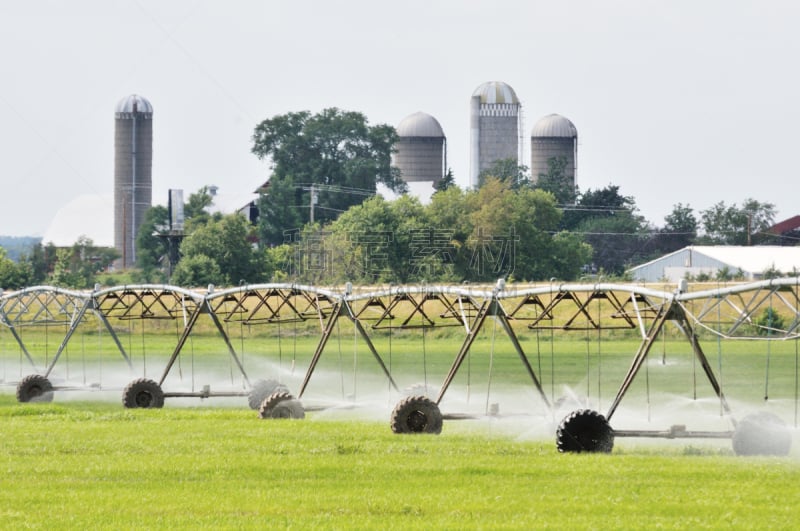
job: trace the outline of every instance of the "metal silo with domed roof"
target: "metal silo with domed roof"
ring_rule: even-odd
[[[415,182],[430,182],[434,184],[443,178],[446,171],[446,138],[439,122],[432,116],[422,112],[416,112],[403,119],[397,128],[398,140],[396,145],[397,151],[393,156],[393,165],[400,169],[403,180],[408,183]]]
[[[134,94],[123,98],[117,105],[115,111],[115,156],[114,179],[114,237],[115,247],[121,256],[119,263],[123,269],[134,266],[136,262],[136,237],[146,212],[152,206],[152,149],[153,129],[152,125],[153,107],[147,99]]]
[[[505,83],[497,81],[482,83],[474,92],[471,98],[470,109],[470,186],[477,187],[479,174],[484,170],[492,167],[495,162],[505,159],[512,159],[520,163],[520,137],[521,105],[514,90]]]
[[[534,182],[538,179],[540,174],[547,174],[549,169],[549,160],[554,157],[564,157],[566,164],[564,170],[564,176],[574,187],[576,183],[576,168],[578,137],[577,129],[569,119],[557,114],[550,114],[538,120],[531,131],[531,175]]]

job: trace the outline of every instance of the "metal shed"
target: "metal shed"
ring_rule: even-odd
[[[756,280],[763,278],[765,272],[775,270],[785,274],[796,274],[800,269],[800,247],[770,246],[689,246],[628,270],[629,274],[633,280],[649,282],[667,281],[676,282],[681,279],[705,273],[713,278],[721,270],[726,268],[732,274],[742,273],[745,279]]]

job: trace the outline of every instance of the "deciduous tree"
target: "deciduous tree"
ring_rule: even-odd
[[[553,157],[547,160],[548,168],[547,173],[540,173],[537,177],[535,184],[536,188],[552,193],[556,199],[557,204],[562,205],[571,205],[575,203],[577,193],[572,179],[567,179],[565,172],[567,164],[567,158],[563,156]]]
[[[375,193],[377,184],[382,183],[395,192],[403,192],[407,189],[398,169],[391,166],[391,156],[398,135],[392,126],[381,124],[370,126],[364,114],[330,108],[313,115],[307,111],[288,113],[265,120],[257,126],[253,135],[252,152],[260,159],[269,159],[272,164],[270,184],[261,201],[261,237],[265,242],[273,245],[283,243],[283,231],[299,228],[310,220],[310,201],[315,200],[315,221],[325,222],[333,220],[342,212]],[[287,210],[295,210],[291,215],[287,215]]]
[[[219,275],[213,279],[212,283],[230,285],[242,282],[253,283],[267,281],[271,272],[267,271],[264,253],[253,247],[250,239],[252,227],[242,215],[230,214],[217,219],[212,219],[206,224],[195,229],[181,244],[182,259],[176,268],[175,282],[197,284],[201,279],[184,275],[188,266],[180,266],[188,258],[195,258],[191,263],[194,271],[201,271],[203,275],[215,274],[216,270],[202,261],[195,259],[199,256],[204,256],[217,265]],[[202,276],[203,284],[207,281],[207,277]]]
[[[775,207],[770,203],[763,203],[753,199],[746,199],[740,208],[735,203],[727,206],[723,200],[700,213],[705,234],[701,239],[702,243],[722,245],[747,245],[761,243],[769,240],[770,236],[766,231],[774,223]]]

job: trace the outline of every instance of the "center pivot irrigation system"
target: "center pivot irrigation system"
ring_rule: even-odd
[[[586,367],[569,370],[581,372],[589,395],[594,384],[598,405],[590,409],[588,396],[560,420],[555,433],[560,452],[611,452],[616,437],[730,438],[736,454],[788,454],[792,434],[778,415],[764,411],[736,420],[722,387],[723,344],[760,345],[757,354],[736,356],[750,364],[757,355],[758,373],[750,374],[745,385],[763,385],[766,402],[772,382],[779,380],[794,411],[795,428],[798,420],[798,345],[800,322],[800,278],[786,278],[689,291],[686,281],[664,291],[636,284],[545,284],[508,287],[502,279],[495,286],[421,285],[354,289],[352,285],[329,289],[295,284],[244,285],[226,290],[193,290],[167,285],[128,285],[83,292],[40,286],[0,294],[0,351],[3,357],[3,382],[15,384],[19,402],[51,401],[55,391],[115,389],[88,379],[122,371],[128,375],[127,385],[120,387],[125,408],[160,408],[167,398],[245,397],[261,418],[303,418],[308,410],[332,407],[301,402],[317,378],[323,398],[336,386],[351,405],[357,400],[358,373],[365,368],[358,352],[372,359],[371,368],[385,380],[384,391],[397,400],[389,422],[394,433],[440,433],[444,420],[475,417],[466,413],[441,413],[452,387],[470,387],[477,362],[483,362],[487,398],[484,415],[499,416],[499,404],[489,404],[489,392],[509,384],[503,377],[525,386],[532,403],[525,408],[553,418],[563,411],[564,397],[556,399],[555,382],[562,373],[560,346],[572,336],[586,343]],[[687,362],[679,374],[691,378],[694,400],[703,381],[728,430],[691,430],[680,424],[661,430],[615,429],[609,424],[626,396],[634,391],[636,402],[651,404],[651,361],[667,362],[667,346],[683,345]],[[200,359],[214,371],[231,375],[228,390],[196,385],[195,366]],[[513,364],[513,371],[501,374],[495,353],[496,336],[505,337],[506,367]],[[327,357],[340,372],[338,379],[318,375]],[[19,375],[15,379],[7,361],[12,353],[18,353]],[[446,352],[430,353],[435,336]],[[634,354],[618,352],[619,344],[634,345]],[[250,380],[253,370],[273,377]],[[716,348],[716,360],[705,353],[703,346]],[[597,410],[605,397],[609,404],[604,414]],[[444,377],[438,386],[430,385],[437,374]],[[405,378],[416,384],[402,387],[397,383]],[[147,377],[158,366],[158,377]]]

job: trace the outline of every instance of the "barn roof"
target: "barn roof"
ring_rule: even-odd
[[[698,254],[725,264],[732,270],[741,270],[748,273],[759,274],[771,269],[775,269],[784,273],[790,273],[796,270],[800,270],[800,246],[689,246],[651,261],[632,268],[628,271],[635,272],[661,262],[665,262],[677,255]]]
[[[800,214],[792,217],[778,223],[769,228],[768,232],[778,235],[786,233],[800,228]]]

